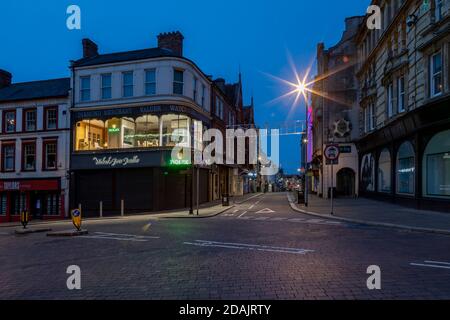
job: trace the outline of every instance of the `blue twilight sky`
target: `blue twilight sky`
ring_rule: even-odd
[[[327,47],[334,45],[342,35],[345,17],[364,14],[370,0],[323,0],[319,1],[299,0],[228,0],[224,1],[196,0],[147,1],[84,0],[32,1],[16,0],[0,2],[1,45],[0,50],[0,67],[13,73],[13,82],[19,82],[69,76],[68,61],[82,57],[81,39],[87,36],[97,43],[101,53],[139,49],[156,46],[156,36],[161,32],[179,30],[185,35],[184,50],[185,56],[195,61],[206,74],[224,78],[229,82],[237,81],[240,66],[243,78],[245,103],[249,103],[252,93],[255,99],[255,114],[257,123],[262,126],[266,123],[274,126],[304,118],[304,105],[300,104],[290,113],[292,101],[269,102],[290,89],[270,78],[265,73],[292,80],[294,76],[289,66],[288,51],[299,70],[304,70],[313,62],[317,43],[324,42]],[[300,164],[299,136],[281,137],[281,163],[285,171],[294,173]],[[81,7],[81,30],[67,30],[66,25],[66,9],[71,3]]]

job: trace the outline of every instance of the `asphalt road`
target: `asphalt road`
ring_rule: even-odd
[[[420,233],[351,224],[315,218],[291,211],[285,194],[262,194],[213,218],[197,219],[152,219],[136,217],[125,220],[90,221],[83,225],[89,230],[88,236],[67,238],[50,238],[41,233],[18,237],[12,234],[13,228],[0,228],[0,299],[450,299],[450,236]],[[67,290],[66,281],[69,276],[65,271],[72,264],[81,268],[81,290]],[[381,273],[381,290],[367,289],[367,268],[372,265],[380,266]],[[68,222],[51,225],[54,230],[68,229],[72,226]]]

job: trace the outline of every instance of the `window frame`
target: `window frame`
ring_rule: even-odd
[[[193,98],[194,102],[197,102],[197,98],[198,92],[197,88],[198,84],[198,78],[194,76],[193,83]]]
[[[38,130],[37,125],[38,124],[37,117],[37,108],[27,108],[22,110],[22,131],[25,132],[34,132]],[[34,123],[34,130],[28,130],[27,125],[27,113],[29,113],[30,112],[34,112],[35,116]]]
[[[58,130],[59,126],[59,107],[57,106],[46,106],[48,107],[44,107],[44,124],[43,126],[45,131],[47,131]],[[48,123],[48,111],[52,111],[50,110],[55,110],[56,114],[56,119],[55,117],[56,124],[55,128],[49,128]]]
[[[406,95],[405,76],[401,75],[403,76],[398,77],[397,80],[397,109],[398,113],[402,113],[406,111],[406,99],[405,101]]]
[[[202,89],[201,104],[202,108],[205,108],[205,97],[206,87],[202,82]]]
[[[89,75],[85,76],[80,76],[80,101],[82,102],[86,102],[91,101],[91,76]],[[88,80],[89,86],[89,88],[84,88],[83,85],[83,80]],[[88,92],[88,96],[87,99],[84,99],[83,96],[83,92]]]
[[[1,141],[1,156],[0,160],[1,164],[1,172],[9,173],[10,172],[15,172],[16,168],[15,161],[16,163],[16,141],[14,140],[10,141]],[[5,170],[5,149],[6,147],[10,147],[12,146],[13,148],[13,165],[11,170]]]
[[[45,138],[42,142],[42,171],[57,171],[58,169],[58,139],[56,138]],[[48,168],[47,161],[47,146],[50,144],[55,144],[55,167],[53,168]]]
[[[394,89],[393,82],[390,82],[387,87],[387,94],[386,98],[387,108],[387,117],[388,119],[393,117],[394,115]]]
[[[434,11],[433,13],[434,17],[434,21],[437,22],[441,21],[443,18],[443,0],[435,0],[434,3]]]
[[[100,94],[101,100],[108,100],[112,99],[112,73],[102,73],[100,77],[101,81],[100,88]],[[110,80],[110,84],[109,86],[105,86],[104,83],[104,77],[107,77],[105,76],[109,76]],[[109,97],[105,97],[104,94],[104,89],[109,89]]]
[[[11,109],[9,110],[3,110],[2,115],[2,121],[3,127],[2,129],[3,133],[7,134],[9,133],[13,133],[17,132],[17,112],[15,109]],[[14,115],[14,130],[12,131],[7,131],[6,116],[9,113],[13,113]]]
[[[184,95],[184,76],[185,70],[176,68],[174,68],[173,75],[173,94],[178,95]],[[178,81],[175,76],[177,73],[177,72],[181,73],[182,77],[182,81]],[[181,86],[181,93],[177,92],[176,93],[176,88],[177,88],[176,84]]]
[[[125,71],[123,72],[122,73],[122,97],[125,98],[129,98],[134,97],[134,71]],[[131,75],[131,84],[126,84],[125,81],[127,75]],[[125,95],[126,90],[126,87],[131,87],[131,95]]]
[[[434,92],[435,86],[435,80],[436,76],[440,75],[441,88],[443,85],[443,67],[442,50],[440,50],[429,56],[431,57],[430,58],[429,65],[429,72],[430,96],[432,98],[442,95],[443,92],[442,87],[440,92]],[[439,72],[435,73],[434,72],[433,70],[435,65],[434,61],[434,57],[438,56],[439,55],[440,55],[441,67]]]
[[[144,92],[146,96],[152,96],[156,95],[156,86],[157,82],[156,75],[156,68],[151,68],[149,69],[145,69],[144,72]],[[150,72],[153,72],[154,76],[154,81],[152,82],[148,82],[147,78],[147,74]],[[149,93],[147,89],[149,84],[150,85],[153,84],[154,84],[154,91],[153,93]]]
[[[24,172],[35,172],[36,170],[37,159],[36,140],[22,140],[21,151],[22,152],[21,157],[21,171]],[[32,169],[27,169],[26,166],[26,156],[27,156],[25,152],[27,146],[33,146],[34,148],[34,165]]]

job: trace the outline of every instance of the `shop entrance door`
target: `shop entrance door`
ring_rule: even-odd
[[[352,169],[348,168],[342,168],[337,174],[337,193],[342,196],[354,196],[355,194],[355,173]]]
[[[43,212],[44,206],[44,198],[42,194],[38,192],[31,192],[30,195],[30,208],[28,208],[30,215],[34,219],[42,219]]]

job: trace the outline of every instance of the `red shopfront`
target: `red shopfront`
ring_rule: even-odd
[[[61,192],[61,186],[59,177],[54,179],[28,179],[0,180],[0,223],[5,222],[20,221],[20,213],[24,210],[28,210],[30,219],[42,219],[46,220],[53,219],[59,219],[64,217],[64,197]]]

